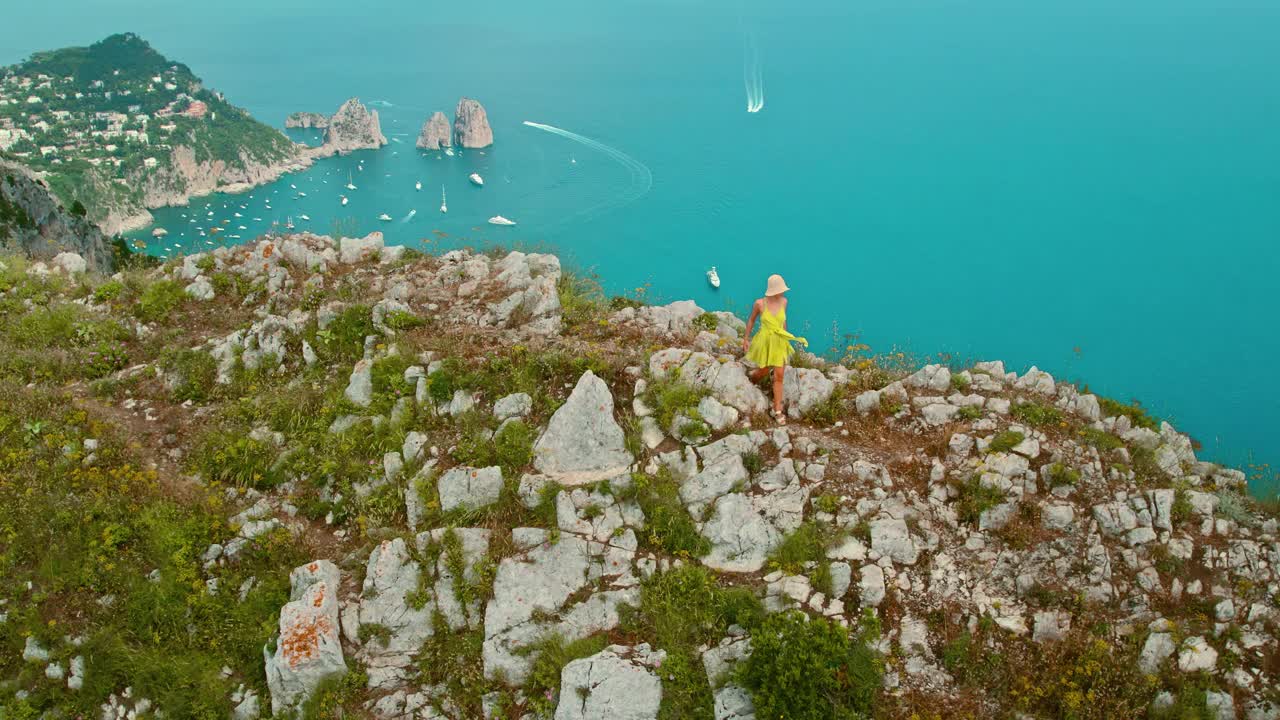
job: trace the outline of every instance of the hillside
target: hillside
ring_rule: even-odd
[[[743,320],[684,302],[652,307],[632,298],[609,298],[550,255],[500,251],[429,256],[384,244],[379,233],[365,238],[279,237],[108,276],[70,275],[9,256],[0,274],[0,628],[0,699],[3,717],[134,717],[631,718],[1280,718],[1276,623],[1280,556],[1275,509],[1249,498],[1243,473],[1197,460],[1190,439],[1137,407],[1098,397],[1035,368],[1016,372],[996,360],[968,367],[910,366],[852,343],[841,358],[800,357],[787,375],[790,423],[778,427],[738,357]]]
[[[0,69],[0,154],[44,174],[44,179],[67,207],[78,201],[87,209],[89,218],[110,234],[147,224],[150,208],[183,203],[190,195],[208,192],[220,186],[262,182],[298,160],[298,150],[282,133],[254,120],[247,112],[229,103],[220,93],[207,89],[188,67],[165,58],[136,34],[116,34],[90,46],[35,53],[28,61]]]

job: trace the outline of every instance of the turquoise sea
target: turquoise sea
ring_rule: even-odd
[[[1203,456],[1235,463],[1280,461],[1280,394],[1277,279],[1280,261],[1280,7],[1274,0],[1041,0],[847,0],[794,3],[652,1],[447,3],[294,1],[175,4],[149,0],[26,4],[0,31],[0,62],[15,62],[35,50],[89,43],[114,32],[135,31],[262,120],[279,126],[292,110],[329,112],[354,95],[378,109],[389,147],[320,162],[311,170],[241,196],[215,196],[155,215],[175,236],[196,211],[219,220],[240,211],[229,233],[248,239],[291,216],[300,228],[329,233],[336,219],[386,233],[390,242],[447,247],[501,242],[553,248],[577,266],[596,270],[611,293],[645,286],[655,300],[693,298],[707,308],[744,309],[775,271],[792,285],[791,325],[820,345],[830,345],[834,325],[878,349],[1005,360],[1021,371],[1032,364],[1120,399],[1137,398],[1204,444]],[[451,110],[462,94],[483,101],[495,130],[496,146],[450,158],[415,151],[416,131],[431,110]],[[562,128],[599,143],[592,145],[523,125],[525,119]],[[349,173],[358,188],[345,208],[338,199]],[[711,291],[702,273],[717,265],[724,287]],[[484,224],[499,213],[520,223],[507,229]],[[189,231],[183,240],[185,251],[206,249]],[[449,214],[438,213],[441,186],[448,191]],[[466,182],[473,170],[486,178],[483,190]]]

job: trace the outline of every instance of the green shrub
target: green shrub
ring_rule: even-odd
[[[564,323],[567,328],[574,329],[602,321],[608,305],[599,282],[594,278],[581,275],[568,271],[563,271],[557,285],[557,289]]]
[[[958,419],[971,421],[980,419],[982,416],[982,409],[975,405],[966,405],[961,407],[957,415]]]
[[[840,508],[840,500],[839,496],[827,493],[817,497],[814,501],[814,507],[820,512],[831,514],[835,514]]]
[[[1180,486],[1175,489],[1174,500],[1171,507],[1171,511],[1170,515],[1172,524],[1176,527],[1191,518],[1194,509],[1190,500],[1190,496],[1186,487]]]
[[[272,469],[276,456],[275,449],[263,442],[248,437],[247,433],[224,430],[214,430],[205,436],[192,454],[191,461],[194,467],[207,481],[231,484],[240,487],[267,488],[277,484],[278,479]]]
[[[82,361],[83,374],[90,379],[99,379],[120,370],[127,366],[129,359],[128,353],[123,343],[102,341],[84,354]]]
[[[103,303],[112,301],[117,299],[123,294],[125,287],[123,283],[117,280],[111,280],[101,284],[95,288],[92,295],[93,299],[96,303]]]
[[[976,525],[982,513],[1003,503],[1006,497],[1004,492],[982,482],[980,476],[975,474],[968,480],[958,486],[959,492],[959,498],[956,506],[958,516],[961,521]]]
[[[134,314],[144,322],[155,322],[161,319],[184,302],[187,297],[182,284],[175,280],[162,279],[152,282],[143,289],[134,308]]]
[[[385,316],[383,322],[389,328],[396,331],[402,331],[414,328],[419,327],[425,324],[425,320],[410,312],[399,310],[394,310]]]
[[[711,551],[710,542],[698,532],[696,525],[679,496],[679,485],[671,476],[669,470],[663,466],[655,477],[637,473],[632,476],[632,485],[626,494],[633,494],[645,517],[645,526],[640,535],[640,540],[655,550],[685,558],[699,558]]]
[[[322,330],[316,330],[310,337],[311,344],[319,356],[326,361],[353,362],[363,356],[365,337],[376,333],[369,306],[358,304],[347,307]]]
[[[1159,423],[1157,419],[1148,414],[1146,410],[1136,401],[1130,404],[1121,403],[1111,398],[1099,397],[1099,403],[1104,417],[1110,417],[1123,416],[1128,417],[1134,426],[1155,430],[1159,430]]]
[[[174,400],[181,403],[190,400],[194,402],[203,402],[209,399],[211,392],[216,388],[217,362],[209,353],[200,350],[183,349],[164,353],[161,358],[161,367],[172,376],[171,394]]]
[[[358,669],[344,674],[335,674],[323,679],[301,707],[301,720],[338,720],[349,715],[353,711],[358,711],[357,701],[363,697],[364,688],[368,681],[367,674],[362,670]]]
[[[1079,435],[1083,442],[1101,451],[1107,451],[1117,449],[1124,446],[1123,441],[1115,435],[1107,431],[1091,427],[1080,428]]]
[[[749,659],[739,665],[739,680],[751,693],[758,717],[794,720],[841,720],[872,716],[876,694],[880,690],[882,669],[880,661],[862,638],[851,638],[847,630],[824,619],[810,619],[802,612],[793,610],[769,616],[752,635],[753,652]]]
[[[692,323],[695,329],[699,328],[711,332],[715,332],[718,327],[719,321],[718,317],[713,313],[709,312],[705,312],[693,319]]]
[[[804,415],[805,419],[813,423],[821,425],[831,425],[844,417],[847,397],[847,385],[837,385],[829,396],[821,402],[810,408]]]
[[[803,574],[805,563],[812,562],[822,564],[826,561],[825,553],[829,538],[826,530],[813,521],[806,521],[794,531],[783,538],[782,542],[769,554],[769,566],[791,574]]]
[[[1023,441],[1025,437],[1023,433],[1011,430],[1006,430],[994,436],[988,446],[989,452],[1007,452],[1011,450]]]
[[[1033,427],[1045,427],[1058,425],[1064,422],[1064,416],[1060,410],[1052,406],[1036,402],[1030,401],[1017,404],[1013,406],[1011,413],[1014,418]]]
[[[952,388],[961,393],[967,392],[971,384],[971,380],[966,376],[956,373],[952,373],[950,383]]]
[[[658,717],[662,720],[713,720],[713,701],[710,686],[698,649],[700,645],[717,642],[733,623],[749,628],[757,627],[765,615],[757,598],[747,588],[722,588],[711,570],[695,565],[688,565],[653,575],[642,584],[640,607],[624,608],[620,613],[624,630],[641,637],[668,653],[662,665],[663,695]]]
[[[552,634],[534,644],[523,647],[520,652],[534,657],[525,685],[525,694],[528,700],[528,707],[540,717],[550,717],[555,708],[559,695],[561,675],[564,666],[575,660],[588,657],[601,651],[610,644],[605,636],[596,635],[566,643],[560,635]]]
[[[690,417],[696,415],[696,408],[701,399],[710,393],[705,388],[693,386],[682,381],[678,367],[664,377],[650,379],[643,397],[644,401],[654,412],[655,419],[661,428],[670,428],[676,414],[681,414]]]
[[[502,468],[504,476],[508,478],[516,477],[519,471],[532,462],[532,448],[537,431],[521,420],[511,420],[490,438],[483,431],[483,425],[473,424],[458,442],[454,455],[459,462],[474,467],[487,467],[496,465]]]
[[[1077,485],[1080,479],[1080,475],[1079,471],[1061,463],[1053,463],[1050,467],[1048,473],[1048,477],[1051,487],[1055,487],[1061,485],[1069,485],[1073,486]]]

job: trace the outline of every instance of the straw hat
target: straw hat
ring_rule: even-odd
[[[788,291],[789,289],[781,275],[773,274],[768,278],[765,296],[768,297],[779,295]]]

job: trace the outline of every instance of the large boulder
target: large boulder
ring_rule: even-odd
[[[580,485],[615,477],[626,472],[635,459],[626,449],[625,434],[614,418],[614,402],[608,386],[588,369],[581,377],[565,403],[552,415],[547,428],[534,445],[534,464],[539,472],[564,485]]]
[[[460,99],[455,110],[454,131],[455,139],[458,145],[464,148],[483,148],[493,144],[493,134],[488,122],[486,113],[482,105],[476,100],[464,97]]]
[[[368,669],[371,685],[386,686],[398,684],[408,677],[408,669],[424,640],[433,634],[431,605],[424,603],[416,603],[411,599],[420,592],[422,567],[411,558],[404,538],[397,538],[379,544],[370,555],[357,613],[355,632],[362,626],[381,629],[382,635],[370,638],[364,645],[361,653]]]
[[[819,369],[790,367],[784,372],[784,395],[788,413],[793,418],[799,418],[829,398],[834,391],[835,383],[824,375]]]
[[[447,117],[441,112],[437,111],[425,122],[415,144],[418,148],[434,150],[452,146],[452,135]]]
[[[441,511],[448,512],[456,508],[479,509],[495,502],[499,499],[503,485],[503,481],[500,467],[495,466],[484,468],[457,467],[449,470],[439,480],[438,489]]]
[[[662,697],[662,683],[652,669],[660,666],[666,654],[662,651],[652,651],[646,643],[633,647],[613,645],[592,656],[570,662],[562,669],[560,695],[554,720],[655,720],[657,716]]]
[[[291,601],[283,606],[279,620],[279,634],[274,654],[264,648],[264,659],[268,685],[271,695],[273,714],[280,715],[301,705],[325,678],[345,673],[347,669],[339,637],[338,569],[329,561],[317,561],[296,569],[292,575]]]

